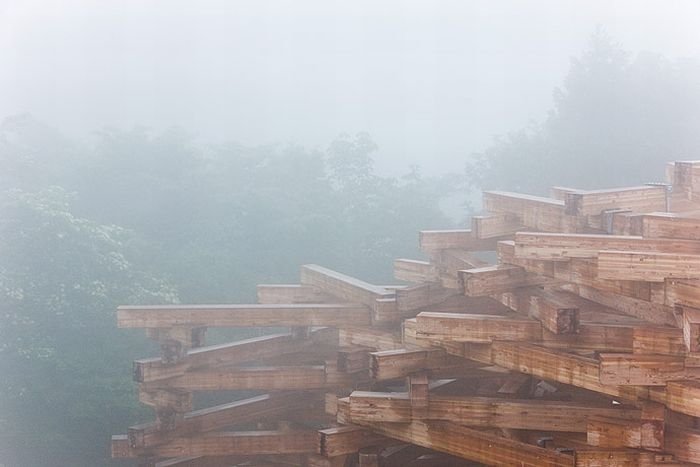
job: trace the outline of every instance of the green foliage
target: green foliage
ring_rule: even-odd
[[[438,202],[456,186],[453,180],[425,179],[416,169],[400,179],[379,176],[373,171],[372,157],[377,148],[368,135],[342,136],[324,152],[293,146],[246,147],[231,143],[212,147],[198,145],[185,132],[175,129],[157,135],[144,129],[101,131],[91,145],[70,143],[45,126],[25,116],[0,123],[0,159],[13,167],[13,177],[5,177],[0,202],[0,306],[5,318],[0,325],[0,361],[4,378],[1,382],[0,459],[11,465],[98,465],[106,463],[109,435],[153,416],[139,407],[130,375],[131,360],[155,354],[143,334],[116,329],[114,312],[118,304],[184,302],[253,302],[257,282],[297,282],[299,265],[313,262],[382,283],[391,282],[392,258],[417,255],[417,230],[427,227],[450,227],[450,222],[440,211]]]
[[[521,190],[532,193],[546,193],[550,186],[561,185],[577,188],[598,188],[657,181],[665,163],[670,160],[694,159],[700,142],[700,134],[696,131],[700,122],[700,61],[671,62],[658,55],[643,53],[633,58],[599,29],[593,36],[588,50],[579,58],[573,60],[563,86],[554,92],[554,107],[544,123],[498,138],[491,147],[475,156],[467,170],[470,180],[487,189]]]
[[[40,461],[51,460],[47,465],[87,465],[104,456],[104,440],[113,426],[110,416],[125,421],[136,413],[137,405],[126,396],[132,392],[129,380],[129,358],[136,357],[135,350],[149,351],[142,338],[135,339],[116,330],[114,312],[120,303],[159,303],[176,301],[177,296],[174,289],[165,282],[138,268],[130,254],[131,233],[113,225],[104,225],[73,215],[70,211],[70,196],[60,187],[50,187],[35,193],[29,193],[16,189],[3,192],[0,201],[0,236],[3,240],[0,274],[0,308],[4,315],[0,328],[0,355],[3,377],[0,381],[0,398],[3,402],[2,442],[3,461],[9,462],[14,459],[17,465],[33,465]]]

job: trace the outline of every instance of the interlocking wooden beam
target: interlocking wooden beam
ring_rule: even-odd
[[[415,444],[463,458],[494,465],[521,467],[573,467],[575,463],[573,456],[515,441],[495,435],[448,422],[432,421],[428,422],[414,421],[410,423],[396,423],[374,422],[366,424],[375,432],[398,440]]]
[[[503,191],[485,191],[482,196],[482,205],[485,210],[494,213],[507,213],[516,216],[526,227],[544,231],[553,231],[560,230],[564,211],[564,202],[556,199],[535,196]]]
[[[587,437],[588,444],[595,446],[617,448],[621,447],[638,448],[660,451],[664,446],[664,425],[663,420],[643,420],[631,421],[596,415],[588,418]]]
[[[342,300],[354,303],[360,303],[371,308],[375,306],[375,302],[379,299],[389,299],[394,297],[394,292],[380,286],[373,285],[358,279],[323,267],[318,265],[311,264],[302,266],[301,271],[301,284],[309,286],[314,286],[323,292],[339,298]]]
[[[473,314],[441,313],[436,312],[422,312],[416,316],[417,330],[419,335],[435,339],[464,342],[485,343],[491,342],[495,339],[505,340],[538,341],[542,340],[542,325],[537,321],[528,319],[517,315],[509,316],[500,316]]]
[[[417,283],[424,282],[435,282],[439,280],[439,275],[435,265],[427,261],[404,259],[396,259],[394,262],[394,279]]]
[[[234,462],[259,467],[284,463],[312,467],[387,467],[470,466],[476,462],[489,465],[604,467],[683,467],[700,464],[698,422],[700,413],[700,275],[700,163],[690,161],[669,165],[673,194],[662,185],[591,191],[557,187],[550,198],[503,192],[484,192],[484,215],[472,218],[472,230],[421,231],[419,245],[430,261],[396,260],[395,277],[412,285],[374,285],[317,265],[302,266],[300,285],[259,285],[257,305],[181,305],[154,307],[120,307],[117,314],[121,327],[143,327],[163,348],[162,358],[137,360],[134,365],[140,400],[156,409],[156,422],[132,426],[127,437],[115,437],[112,445],[114,457],[138,457],[143,466],[170,465],[208,466]],[[203,348],[203,332],[208,327],[291,327],[288,332]],[[263,391],[269,394],[192,412],[196,391]],[[490,262],[496,250],[498,265]]]
[[[498,238],[480,239],[475,237],[470,229],[457,229],[453,230],[425,230],[420,232],[419,237],[419,245],[421,250],[426,253],[432,253],[446,249],[460,249],[470,251],[489,251],[494,250],[498,240],[502,240],[502,238]]]
[[[198,348],[190,350],[187,354],[187,358],[176,364],[165,364],[158,358],[142,359],[134,361],[133,368],[134,380],[138,382],[150,382],[184,375],[188,370],[192,369],[239,364],[263,359],[279,355],[299,352],[320,346],[332,344],[334,339],[336,343],[338,339],[331,328],[313,330],[307,338],[300,338],[288,333],[282,333],[247,339],[231,343]]]
[[[523,287],[553,283],[551,279],[527,272],[526,270],[519,266],[498,264],[500,265],[490,266],[460,271],[459,272],[465,295],[470,296],[486,296],[511,290],[519,287]]]
[[[628,387],[624,386],[603,384],[600,380],[600,362],[595,359],[549,349],[532,344],[500,341],[494,341],[491,345],[490,351],[491,361],[495,364],[504,368],[529,374],[545,379],[559,382],[594,391],[627,400],[634,400],[645,396],[646,392],[633,386]]]
[[[298,284],[259,284],[257,288],[258,303],[263,304],[291,304],[314,303],[335,302],[337,299],[328,294],[322,292],[319,288],[311,286]]]
[[[384,437],[364,428],[357,426],[346,425],[342,426],[319,430],[318,433],[318,439],[319,453],[324,456],[331,457],[354,453],[365,447],[385,444],[389,441]]]
[[[515,236],[515,255],[520,258],[531,259],[559,260],[569,258],[596,258],[601,250],[625,251],[686,254],[700,254],[700,242],[693,240],[661,239],[645,238],[637,236],[547,233],[517,232]]]
[[[112,437],[112,457],[122,458],[127,457],[150,456],[159,457],[248,455],[311,453],[317,451],[317,433],[312,430],[293,430],[247,431],[214,432],[193,436],[177,437],[164,444],[143,449],[133,449],[128,444],[128,437]]]
[[[600,251],[598,257],[598,278],[603,279],[611,279],[631,281],[662,282],[667,278],[690,279],[700,279],[700,255],[647,252],[617,251]]]
[[[479,239],[498,238],[512,235],[516,232],[524,227],[520,219],[516,214],[510,213],[501,213],[482,216],[472,216],[472,231],[474,236]]]
[[[403,378],[414,372],[422,370],[443,371],[452,371],[458,374],[474,366],[474,364],[459,358],[447,354],[443,349],[435,348],[431,349],[400,349],[376,352],[370,353],[370,376],[376,380],[385,380]]]
[[[445,288],[440,283],[422,283],[401,289],[396,291],[397,310],[408,313],[437,305],[454,296],[459,295],[458,291]]]
[[[228,327],[271,326],[275,327],[304,326],[361,326],[370,324],[370,313],[368,308],[359,304],[260,304],[256,305],[176,305],[154,306],[119,306],[117,313],[118,326],[122,328],[164,328],[181,325],[197,325],[211,327]]]
[[[316,389],[350,386],[363,380],[362,375],[341,373],[328,368],[327,365],[288,366],[260,366],[214,369],[203,369],[188,372],[181,376],[142,384],[148,388],[176,388],[191,391],[250,390],[283,390]],[[364,379],[368,379],[369,375],[365,375]]]
[[[607,417],[629,421],[640,420],[641,410],[629,406],[595,403],[590,401],[576,402],[533,400],[519,400],[489,397],[438,395],[430,394],[427,409],[423,419],[447,421],[473,427],[572,432],[586,433],[588,420],[592,416]],[[353,423],[389,422],[398,423],[407,423],[416,418],[408,394],[354,391],[350,396],[350,418]]]
[[[660,355],[626,354],[603,353],[599,355],[600,361],[600,380],[602,384],[617,385],[664,386],[668,381],[682,379],[688,376],[696,375],[700,376],[700,371],[685,368],[684,358],[676,356]]]
[[[640,223],[639,234],[647,238],[662,238],[677,239],[700,240],[700,219],[687,217],[674,213],[652,213],[640,216],[639,223]]]
[[[566,193],[565,198],[566,214],[577,216],[598,215],[605,210],[616,209],[628,209],[638,212],[666,211],[666,186],[638,186],[612,189],[594,190],[585,191],[583,190]]]
[[[313,393],[285,392],[279,392],[257,396],[192,412],[185,414],[183,419],[173,430],[161,430],[157,423],[148,423],[136,425],[129,428],[128,433],[129,443],[132,448],[145,448],[165,443],[177,437],[197,433],[202,433],[219,430],[237,424],[243,424],[263,420],[269,417],[279,416],[300,408],[308,408],[319,404],[320,396]]]

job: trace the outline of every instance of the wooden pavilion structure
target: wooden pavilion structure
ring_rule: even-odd
[[[494,466],[542,467],[653,466],[676,467],[700,464],[700,161],[680,161],[667,165],[665,184],[590,191],[555,186],[548,198],[505,192],[484,192],[483,215],[472,218],[471,229],[420,231],[419,243],[428,260],[396,259],[393,274],[403,285],[376,285],[315,265],[302,265],[298,285],[258,285],[258,304],[125,306],[117,311],[120,328],[143,328],[160,343],[161,355],[133,362],[140,402],[155,408],[155,421],[133,426],[111,440],[113,458],[135,458],[143,466],[307,466],[311,467]],[[211,327],[270,327],[270,334],[221,345],[205,346],[204,331]],[[193,393],[200,391],[246,391],[230,403],[193,411]]]

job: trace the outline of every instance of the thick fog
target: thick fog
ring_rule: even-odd
[[[434,1],[196,1],[0,1],[0,117],[27,112],[67,133],[80,136],[105,126],[128,127],[141,124],[156,129],[179,125],[205,141],[232,140],[251,145],[290,141],[312,147],[326,147],[339,133],[369,132],[378,145],[377,168],[383,173],[403,173],[409,165],[419,164],[427,174],[462,170],[466,156],[487,146],[492,137],[544,119],[552,103],[552,90],[561,84],[573,56],[580,53],[598,25],[631,52],[650,51],[672,58],[698,55],[700,3],[692,1]]]
[[[466,229],[481,210],[480,191],[496,189],[547,196],[552,185],[585,189],[627,186],[662,180],[667,161],[700,159],[700,1],[368,1],[0,0],[0,466],[36,467],[126,465],[109,459],[110,436],[155,418],[153,409],[139,402],[131,362],[159,355],[158,345],[140,332],[116,327],[119,305],[226,304],[256,303],[256,284],[299,284],[301,264],[317,264],[375,284],[396,285],[395,258],[431,259],[418,245],[419,230]],[[245,338],[264,331],[239,328],[207,331],[207,346]],[[196,395],[193,410],[236,399],[228,392]],[[458,281],[445,275],[435,250],[426,280]],[[167,349],[173,339],[155,332]],[[494,216],[501,223],[514,223],[510,216]]]

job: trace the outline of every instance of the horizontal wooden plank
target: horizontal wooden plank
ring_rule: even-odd
[[[259,284],[257,288],[258,303],[262,304],[315,303],[334,302],[338,300],[327,294],[326,294],[316,287],[298,284]]]
[[[670,307],[674,307],[679,305],[689,307],[700,308],[700,279],[666,279],[664,282],[664,304]]]
[[[129,443],[132,448],[144,448],[165,443],[179,436],[190,435],[194,433],[202,433],[224,429],[235,424],[244,424],[263,420],[268,417],[280,416],[296,409],[308,408],[313,404],[319,404],[319,397],[312,393],[308,394],[297,392],[280,392],[251,397],[233,402],[187,413],[173,430],[161,430],[158,424],[154,422],[131,426],[128,431]]]
[[[112,457],[136,457],[140,455],[149,455],[159,457],[201,456],[281,454],[316,452],[317,446],[317,433],[312,430],[278,430],[276,431],[260,431],[216,432],[199,435],[176,438],[164,444],[144,449],[134,449],[128,450],[120,445],[115,450],[115,444],[123,443],[122,439],[113,439]]]
[[[700,381],[694,380],[687,380],[685,381],[668,381],[666,387],[662,401],[671,410],[695,417],[700,417]]]
[[[370,376],[376,380],[385,380],[403,378],[414,372],[422,370],[442,370],[451,369],[458,372],[475,365],[463,359],[449,355],[442,349],[435,348],[433,349],[402,349],[374,352],[370,354]]]
[[[165,328],[174,326],[193,325],[212,327],[283,326],[341,326],[345,325],[360,326],[370,324],[370,312],[367,307],[357,304],[258,304],[256,305],[173,305],[151,306],[120,306],[117,311],[118,326],[122,328]]]
[[[460,289],[462,287],[459,276],[459,271],[469,269],[479,268],[489,266],[488,262],[478,258],[473,253],[466,250],[456,249],[445,249],[433,255],[433,260],[437,265],[440,276],[439,281],[443,287],[450,289]]]
[[[652,282],[663,282],[667,278],[692,279],[700,279],[700,255],[620,251],[601,251],[598,256],[598,278],[603,279],[632,280]]]
[[[176,388],[191,391],[242,390],[280,390],[317,389],[350,386],[362,380],[362,376],[357,374],[347,374],[341,373],[327,365],[289,366],[260,366],[237,368],[205,369],[188,372],[184,375],[169,379],[143,384],[149,388]],[[368,373],[364,378],[369,379]]]
[[[522,230],[524,226],[517,215],[510,213],[502,213],[483,216],[473,216],[471,220],[472,230],[474,236],[479,239],[484,239],[508,236],[512,235],[519,230]]]
[[[494,213],[505,213],[513,215],[519,219],[523,226],[533,230],[549,232],[564,231],[568,232],[577,231],[578,227],[578,220],[571,216],[566,216],[563,201],[554,199],[502,191],[485,191],[482,196],[482,203],[485,210]]]
[[[324,365],[315,365],[311,366],[295,366],[279,367],[275,366],[213,369],[203,369],[189,372],[181,376],[169,379],[146,383],[146,387],[153,388],[178,388],[190,391],[239,390],[257,389],[264,390],[286,390],[322,388],[326,387],[326,374]]]
[[[464,289],[465,296],[486,296],[511,290],[516,288],[536,285],[540,285],[555,282],[548,278],[539,276],[528,272],[520,266],[506,265],[501,264],[494,266],[490,266],[460,271],[460,276]]]
[[[423,283],[404,288],[396,291],[396,295],[397,309],[401,312],[409,312],[423,309],[440,304],[449,298],[460,295],[458,291],[452,289],[448,289],[437,283]]]
[[[665,238],[695,240],[700,240],[700,218],[685,217],[681,214],[667,213],[652,213],[641,216],[639,222],[641,223],[640,234],[647,238]]]
[[[352,454],[367,446],[373,446],[381,444],[386,444],[388,440],[384,437],[364,428],[349,425],[324,429],[318,431],[318,444],[320,454],[329,457],[334,457],[346,454]]]
[[[431,253],[445,249],[459,249],[471,251],[486,251],[495,250],[496,243],[500,239],[479,239],[475,237],[470,229],[455,229],[453,230],[428,230],[420,231],[419,238],[420,249],[427,253]]]
[[[146,382],[160,380],[182,375],[190,369],[228,365],[232,365],[269,358],[274,356],[299,352],[315,347],[337,343],[337,331],[330,328],[323,328],[312,331],[307,338],[296,337],[288,333],[281,333],[247,339],[231,343],[202,347],[189,350],[186,358],[176,364],[164,364],[160,358],[141,359],[134,361],[133,368],[134,380],[138,382]]]
[[[430,394],[425,419],[447,421],[473,427],[572,432],[586,433],[587,429],[587,420],[594,416],[604,416],[627,420],[639,420],[642,412],[634,407],[608,404],[594,403],[590,401],[576,402],[532,400],[523,400],[488,397]],[[355,391],[350,396],[350,418],[355,423],[387,422],[408,423],[415,417],[407,394]]]
[[[394,279],[410,282],[433,282],[439,280],[439,275],[435,265],[427,261],[404,259],[396,259],[394,262]]]
[[[156,462],[153,464],[144,463],[144,467],[174,467],[220,467],[223,465],[234,465],[246,462],[251,460],[252,456],[183,456],[181,457],[173,458]]]
[[[559,260],[569,258],[595,258],[601,250],[688,254],[700,254],[700,242],[692,240],[652,239],[638,236],[545,233],[517,232],[515,236],[515,256],[520,258],[533,259]]]
[[[403,347],[401,336],[397,331],[373,328],[347,326],[339,329],[339,345],[344,346],[361,346],[379,350],[389,350]]]
[[[538,341],[542,339],[542,326],[538,321],[532,320],[515,315],[510,317],[487,315],[429,312],[422,312],[417,315],[416,319],[418,335],[438,339],[464,342],[487,343],[496,340],[503,340]]]
[[[682,378],[687,375],[684,363],[684,358],[678,356],[658,355],[630,354],[601,353],[599,357],[600,361],[600,380],[602,384],[617,385],[663,386],[669,381]]]
[[[523,443],[448,422],[433,421],[429,422],[414,421],[410,424],[400,423],[367,423],[368,427],[377,433],[405,442],[415,444],[463,458],[492,465],[520,467],[557,467],[574,466],[574,457],[569,455]]]
[[[672,308],[668,306],[626,296],[584,285],[577,284],[572,290],[587,299],[606,306],[625,314],[659,325],[664,325],[677,326],[677,319]]]
[[[597,215],[605,210],[616,209],[628,209],[638,212],[647,212],[664,211],[666,207],[666,186],[639,186],[610,189],[569,192],[564,195],[567,214],[576,216]]]
[[[490,354],[493,363],[504,368],[532,375],[545,379],[567,384],[620,398],[624,400],[635,400],[646,395],[646,391],[638,388],[603,384],[600,380],[600,365],[597,360],[525,343],[496,341],[491,344]]]
[[[634,421],[617,419],[613,417],[593,416],[588,419],[587,438],[587,443],[594,446],[618,448],[622,447],[646,449],[659,451],[663,449],[664,443],[664,425],[663,420],[640,420]]]
[[[700,464],[700,430],[669,424],[666,428],[664,449],[673,454],[678,460],[689,462],[696,464]]]
[[[301,282],[303,285],[314,286],[323,292],[339,298],[341,300],[354,303],[359,303],[369,307],[373,307],[376,300],[379,299],[394,298],[394,290],[388,290],[383,287],[374,285],[361,280],[315,264],[308,264],[301,267]]]

